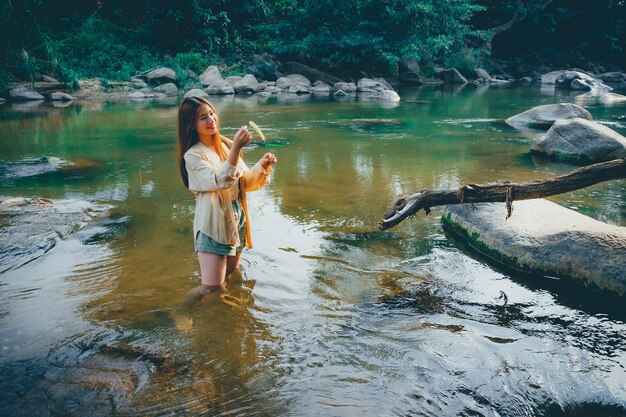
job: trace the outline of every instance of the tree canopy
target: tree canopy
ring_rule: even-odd
[[[357,75],[364,71],[370,74],[395,75],[399,60],[410,59],[426,64],[472,68],[490,57],[536,63],[580,65],[584,61],[596,61],[624,67],[626,0],[534,0],[510,2],[490,0],[278,0],[270,2],[263,0],[138,0],[131,2],[120,0],[7,0],[0,4],[0,33],[4,44],[0,52],[0,82],[14,77],[27,78],[35,72],[55,73],[60,76],[99,76],[121,79],[160,63],[200,68],[210,63],[218,63],[233,69],[244,69],[256,54],[267,52],[285,60],[297,60],[340,75]]]

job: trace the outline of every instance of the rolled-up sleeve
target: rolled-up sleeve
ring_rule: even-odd
[[[241,170],[231,164],[226,160],[216,169],[207,161],[197,155],[190,153],[184,154],[185,165],[188,173],[189,185],[189,190],[196,192],[211,192],[220,190],[230,188],[242,174]]]
[[[269,176],[272,171],[271,165],[266,170],[259,161],[252,169],[245,172],[245,191],[250,192],[256,191],[260,189],[267,183],[269,183]]]

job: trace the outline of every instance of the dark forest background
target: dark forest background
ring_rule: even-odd
[[[399,61],[409,59],[417,61],[425,77],[440,66],[469,71],[478,66],[504,68],[515,76],[537,67],[577,67],[597,71],[623,69],[626,62],[625,37],[626,1],[606,0],[501,1],[493,0],[207,0],[2,0],[0,8],[0,84],[5,85],[16,80],[28,80],[41,73],[54,76],[70,84],[83,77],[100,77],[112,80],[126,80],[140,71],[163,64],[181,72],[188,68],[200,74],[211,63],[233,74],[244,72],[255,56],[267,52],[284,61],[295,60],[342,77],[357,76],[364,73],[392,77],[397,74]]]

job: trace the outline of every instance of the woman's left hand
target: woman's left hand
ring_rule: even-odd
[[[266,169],[271,165],[277,162],[277,159],[274,154],[270,153],[266,153],[260,160],[259,162],[260,162],[264,169]]]

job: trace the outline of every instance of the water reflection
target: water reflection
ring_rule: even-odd
[[[10,175],[1,192],[11,196],[35,194],[107,204],[109,214],[53,241],[55,245],[31,264],[0,274],[0,334],[9,351],[0,351],[1,414],[76,413],[146,415],[560,415],[590,411],[602,416],[624,409],[624,317],[619,304],[585,301],[593,298],[576,288],[566,290],[498,268],[470,255],[442,233],[436,208],[431,216],[420,214],[392,231],[378,232],[375,224],[396,198],[424,189],[503,180],[524,182],[570,171],[573,166],[539,160],[528,154],[531,136],[495,122],[537,105],[558,101],[562,97],[511,88],[467,88],[455,92],[435,87],[409,90],[396,108],[373,102],[290,95],[260,99],[256,96],[211,98],[221,110],[225,134],[232,135],[235,127],[253,119],[265,130],[269,144],[247,148],[245,161],[256,161],[273,144],[279,161],[269,188],[250,195],[254,249],[243,254],[242,274],[233,277],[224,291],[210,294],[188,306],[184,296],[201,282],[192,240],[193,196],[181,187],[174,161],[176,102],[74,104],[66,109],[39,108],[37,115],[0,109],[2,169],[16,162],[51,156],[63,161],[94,161],[71,173],[55,168],[36,175]],[[625,183],[617,181],[557,197],[559,203],[614,224],[626,225]],[[589,109],[598,120],[621,123],[618,107]],[[46,307],[45,319],[33,319]]]

